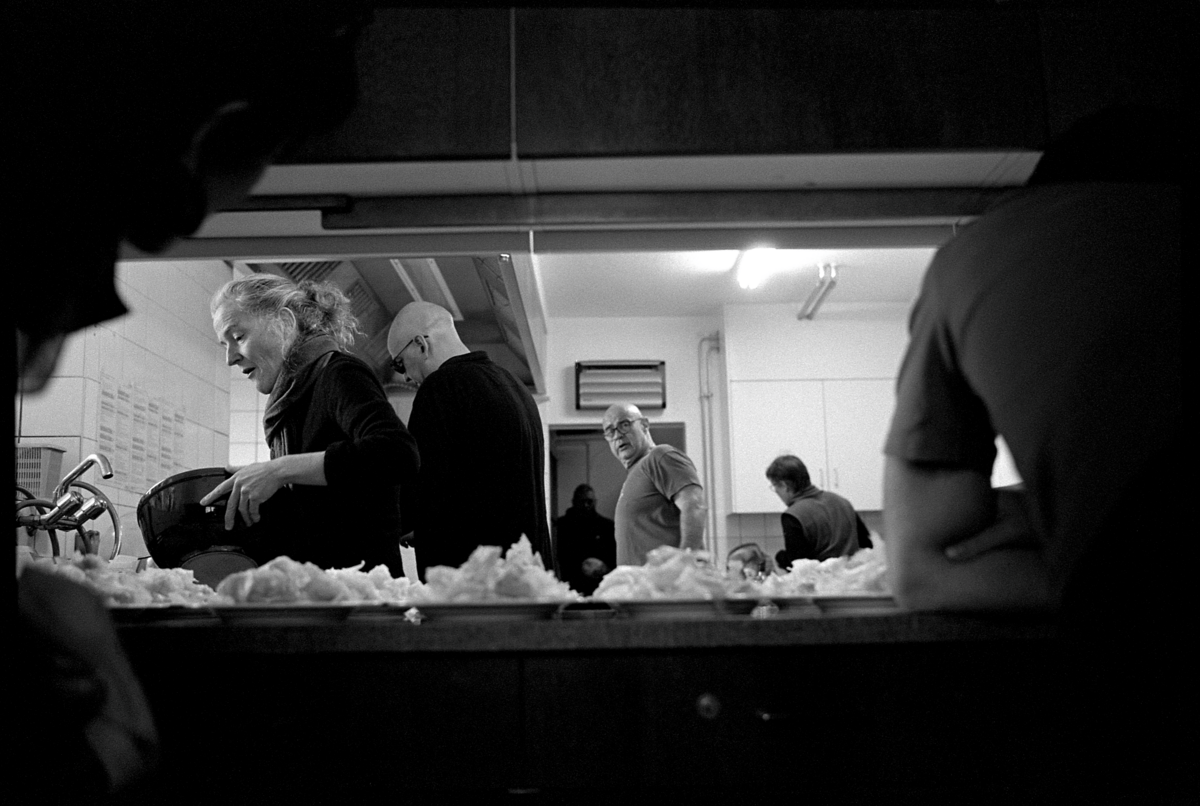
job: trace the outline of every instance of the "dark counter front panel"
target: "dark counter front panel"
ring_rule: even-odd
[[[348,798],[467,798],[577,803],[687,796],[701,801],[756,792],[825,797],[837,802],[901,793],[928,798],[1002,793],[1027,803],[1045,790],[1040,765],[1051,737],[1044,727],[1054,691],[1045,673],[1051,648],[1044,625],[899,615],[768,623],[729,620],[692,623],[530,623],[522,625],[391,625],[345,623],[326,627],[243,627],[213,623],[122,626],[122,637],[152,702],[163,738],[164,765],[152,789],[169,792],[174,802],[350,802]]]
[[[900,795],[932,801],[959,798],[980,803],[999,793],[1012,802],[1037,802],[1047,791],[1050,736],[1042,723],[1050,707],[1050,681],[1037,682],[1045,661],[1031,646],[930,644],[642,653],[619,657],[529,657],[524,663],[524,720],[530,765],[527,785],[545,792],[569,792],[583,786],[632,797],[647,793],[702,801],[770,793],[841,803]]]

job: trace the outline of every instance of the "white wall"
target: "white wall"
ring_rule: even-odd
[[[599,426],[603,416],[602,410],[577,411],[574,407],[575,362],[591,360],[662,360],[666,362],[666,409],[644,411],[650,419],[686,423],[689,451],[699,446],[700,422],[698,352],[700,339],[720,331],[720,318],[713,317],[646,317],[552,318],[548,320],[546,384],[549,401],[547,415],[550,425],[586,424]]]
[[[229,367],[229,448],[228,463],[237,466],[266,461],[270,458],[270,451],[266,441],[263,420],[267,397],[258,392],[253,381],[248,378],[236,367]]]
[[[52,379],[41,393],[17,398],[17,435],[21,444],[53,444],[66,450],[62,460],[64,473],[90,453],[102,452],[114,465],[114,478],[103,480],[95,469],[81,477],[109,496],[117,506],[123,528],[123,554],[144,557],[147,553],[136,522],[136,506],[145,490],[162,479],[183,470],[226,464],[228,454],[230,374],[212,330],[208,304],[212,294],[233,275],[222,261],[150,262],[119,262],[116,268],[117,290],[131,313],[70,335]],[[106,515],[93,524],[105,534],[100,548],[105,557],[111,550],[111,529]],[[36,550],[48,552],[48,541],[43,537]]]
[[[729,305],[724,308],[723,326],[728,330],[725,357],[729,380],[781,380],[895,378],[907,341],[907,322],[910,306],[897,304],[842,306],[832,303],[825,305],[813,320],[798,319],[796,304]]]

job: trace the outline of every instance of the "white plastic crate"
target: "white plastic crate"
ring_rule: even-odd
[[[16,485],[23,488],[36,498],[51,500],[55,488],[62,476],[62,461],[65,450],[56,446],[41,444],[17,444],[16,449],[16,466],[15,471]]]

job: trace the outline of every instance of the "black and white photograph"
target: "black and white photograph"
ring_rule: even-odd
[[[1193,197],[1196,136],[1185,134],[1184,65],[1195,38],[1195,4],[1024,0],[585,6],[420,5],[384,0],[14,0],[9,9],[9,307],[15,326],[16,650],[10,654],[17,804],[132,806],[435,804],[1147,804],[1192,802],[1193,678],[1184,659],[1194,523],[1185,504],[1183,199]]]

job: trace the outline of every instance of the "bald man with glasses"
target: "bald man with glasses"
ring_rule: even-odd
[[[651,549],[664,545],[696,550],[704,549],[705,519],[708,511],[705,495],[693,462],[681,451],[669,445],[656,445],[650,433],[648,421],[635,404],[615,404],[607,410],[603,419],[603,432],[613,454],[628,470],[614,513],[618,565],[643,565]]]
[[[421,301],[408,304],[395,316],[387,339],[394,370],[418,387],[407,426],[421,454],[416,496],[406,502],[420,577],[423,581],[428,566],[461,566],[480,544],[507,548],[525,535],[548,569],[556,567],[548,525],[545,489],[545,441],[538,406],[522,382],[482,351],[472,351],[459,337],[451,313],[437,304]]]

